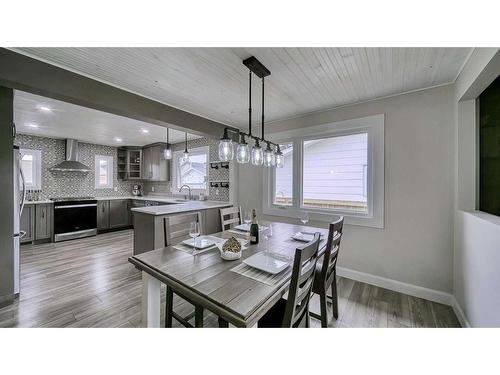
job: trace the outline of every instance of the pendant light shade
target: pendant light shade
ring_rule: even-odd
[[[283,168],[284,166],[284,158],[283,154],[280,149],[279,144],[277,147],[277,151],[275,155],[275,163],[277,168]]]
[[[219,159],[224,162],[231,161],[233,158],[233,146],[232,141],[228,136],[227,129],[224,129],[224,134],[219,143]]]
[[[267,143],[267,147],[264,153],[264,158],[263,163],[264,161],[264,166],[269,167],[271,167],[275,165],[275,156],[273,151],[271,148],[269,143]]]
[[[236,151],[236,158],[237,162],[241,164],[245,164],[249,162],[250,160],[250,149],[245,139],[245,135],[241,135],[241,139]]]
[[[182,157],[181,162],[184,163],[189,163],[190,160],[189,155],[187,143],[187,131],[185,134],[185,150]]]
[[[168,127],[166,131],[167,133],[167,143],[165,148],[163,152],[164,159],[167,160],[171,160],[172,158],[172,151],[171,146],[169,142],[169,129]]]
[[[252,165],[257,166],[261,166],[263,163],[263,151],[259,144],[259,142],[257,138],[255,145],[252,149],[251,158]]]

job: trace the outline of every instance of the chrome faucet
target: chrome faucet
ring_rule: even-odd
[[[191,189],[189,185],[185,184],[184,185],[183,184],[179,190],[180,193],[184,187],[187,187],[189,192],[189,195],[188,196],[190,201],[192,198],[191,193]],[[186,196],[185,197],[186,199]]]

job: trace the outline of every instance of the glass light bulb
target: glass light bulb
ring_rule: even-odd
[[[262,165],[263,163],[263,151],[261,147],[259,146],[254,146],[252,149],[251,161],[253,165],[258,166]]]
[[[269,167],[274,166],[275,161],[274,157],[274,153],[273,151],[268,149],[264,153],[264,166]]]
[[[163,154],[165,160],[169,160],[172,159],[172,151],[170,147],[168,147],[164,149]]]
[[[236,155],[236,159],[238,163],[243,163],[241,164],[248,163],[250,160],[250,150],[248,144],[244,144],[240,143],[237,148]]]
[[[182,163],[188,163],[190,160],[189,154],[188,152],[184,152],[181,160]]]
[[[219,143],[219,157],[220,161],[231,161],[233,158],[233,145],[231,140],[229,139],[221,139]]]
[[[284,166],[284,157],[282,153],[277,153],[276,156],[276,167],[279,168],[283,168]]]

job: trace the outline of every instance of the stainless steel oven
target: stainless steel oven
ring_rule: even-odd
[[[78,198],[62,198],[52,199],[54,202],[54,241],[57,242],[71,239],[80,238],[97,235],[97,200],[91,197],[80,197]]]

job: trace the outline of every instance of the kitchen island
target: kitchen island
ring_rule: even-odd
[[[201,234],[208,234],[215,233],[220,231],[220,220],[219,209],[232,206],[230,202],[212,201],[184,201],[186,202],[168,203],[162,205],[132,208],[134,233],[134,255],[156,249],[165,247],[165,219],[175,216],[179,216],[191,213],[197,213],[199,218]]]

